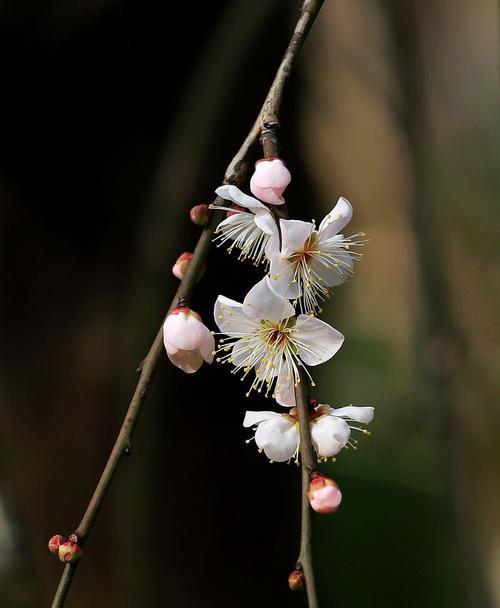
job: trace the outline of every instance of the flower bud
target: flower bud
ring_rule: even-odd
[[[283,161],[277,157],[270,159],[264,159],[257,161],[254,172],[250,181],[250,190],[257,198],[269,204],[280,205],[285,202],[282,196],[285,189],[291,181],[291,176]]]
[[[298,569],[294,569],[289,575],[288,580],[289,588],[293,591],[297,591],[303,589],[305,586],[305,577],[303,571]]]
[[[79,560],[82,554],[82,551],[79,545],[75,542],[68,540],[59,546],[58,553],[60,561],[67,563],[73,563]]]
[[[183,279],[192,260],[193,254],[189,252],[184,252],[176,261],[172,269],[172,273],[180,280]],[[201,279],[206,269],[206,264],[203,265],[198,275],[197,280],[198,281]]]
[[[190,218],[193,223],[200,226],[204,226],[208,224],[210,220],[211,216],[211,211],[207,204],[200,204],[193,207],[190,211]]]
[[[341,492],[337,484],[333,479],[317,473],[311,479],[308,492],[308,496],[311,507],[317,512],[324,514],[334,512],[338,509],[342,498]]]
[[[48,547],[51,553],[57,553],[61,544],[65,542],[67,540],[61,535],[57,534],[53,536],[52,536],[49,541],[48,543]]]
[[[203,362],[212,363],[215,341],[211,333],[203,323],[199,314],[185,306],[181,306],[174,309],[168,316],[163,325],[163,335],[165,348],[168,356],[172,363],[187,373],[194,373],[202,366]]]

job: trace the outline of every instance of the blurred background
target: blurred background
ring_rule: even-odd
[[[343,508],[333,517],[314,516],[314,551],[322,606],[488,608],[500,605],[500,409],[499,239],[498,6],[493,0],[408,0],[328,0],[310,34],[285,98],[282,114],[282,153],[294,177],[286,196],[294,219],[321,218],[343,194],[356,208],[351,232],[366,231],[371,239],[355,275],[329,302],[324,317],[348,337],[336,359],[315,370],[318,400],[334,405],[371,404],[377,408],[370,439],[363,437],[356,452],[344,452],[325,470],[337,479],[344,492]],[[49,606],[63,568],[45,547],[52,533],[69,534],[78,524],[111,449],[136,382],[135,369],[147,351],[177,286],[170,267],[181,252],[192,250],[198,233],[186,215],[192,205],[209,201],[259,109],[297,17],[300,2],[235,0],[200,6],[151,0],[89,0],[78,2],[21,0],[0,3],[3,96],[0,194],[2,266],[0,404],[0,605],[9,608]],[[134,436],[133,456],[123,462],[91,535],[67,603],[68,608],[159,606],[304,607],[306,597],[289,592],[286,579],[297,557],[299,526],[299,469],[269,464],[246,439],[242,424],[245,409],[268,409],[271,405],[259,396],[246,399],[239,380],[214,364],[189,377],[169,364],[164,356]],[[210,323],[213,303],[219,292],[240,301],[259,274],[216,249],[191,304]]]

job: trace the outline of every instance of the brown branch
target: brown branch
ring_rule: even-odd
[[[94,522],[123,456],[130,450],[131,438],[161,353],[163,349],[162,326],[161,326],[147,354],[140,367],[140,376],[119,434],[91,500],[75,533],[78,538],[79,544],[83,545],[87,539]],[[248,169],[247,157],[251,148],[257,140],[264,124],[270,121],[270,116],[275,117],[280,109],[284,86],[307,34],[324,0],[305,0],[302,7],[301,14],[289,44],[258,117],[244,142],[226,170],[224,182],[240,185],[246,176]],[[213,215],[210,223],[203,231],[194,250],[192,259],[185,276],[181,282],[167,313],[177,306],[180,301],[188,301],[193,291],[200,270],[208,254],[216,227],[223,217],[224,211],[217,211]],[[76,564],[66,564],[52,604],[52,608],[59,608],[63,606],[76,570]],[[224,201],[217,196],[215,204],[224,205]],[[310,601],[310,608],[317,606]]]
[[[324,0],[304,0],[300,12],[300,16],[289,43],[259,114],[240,150],[244,159],[257,138],[265,129],[266,125],[279,125],[278,117],[281,106],[285,84],[293,69],[295,62],[300,51]],[[228,167],[224,178],[227,183],[232,183],[239,171],[242,159],[235,157]],[[272,156],[277,155],[277,147],[275,153],[267,155]],[[265,139],[262,143],[266,152]]]
[[[301,523],[301,536],[299,554],[296,569],[302,570],[304,574],[309,608],[317,608],[318,606],[313,566],[311,544],[311,510],[308,497],[308,492],[311,476],[317,469],[313,450],[309,418],[309,406],[305,375],[301,372],[299,381],[295,389],[296,405],[299,417],[300,447],[302,478]]]

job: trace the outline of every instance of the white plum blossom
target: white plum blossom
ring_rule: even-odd
[[[358,237],[365,237],[364,232],[347,237],[339,233],[352,219],[352,207],[348,200],[341,197],[333,209],[322,221],[317,230],[314,223],[297,220],[280,220],[281,242],[281,251],[269,249],[271,253],[270,275],[272,279],[272,289],[286,298],[293,300],[300,300],[300,308],[302,312],[321,312],[320,302],[330,297],[333,287],[341,284],[353,274],[354,261],[360,258],[361,254],[351,250],[351,246],[360,246],[364,243]]]
[[[215,346],[215,340],[208,328],[204,325],[199,314],[185,306],[181,306],[174,309],[167,317],[163,326],[164,345],[168,356],[172,363],[187,373],[194,373],[202,366],[203,362],[212,363],[213,359],[213,350]]]
[[[374,408],[370,406],[361,407],[350,405],[336,409],[329,406],[319,404],[310,415],[311,437],[314,448],[320,460],[336,456],[344,447],[351,447],[356,449],[356,440],[351,438],[351,430],[356,430],[368,435],[371,434],[361,426],[350,424],[355,423],[365,425],[372,421],[374,414]],[[256,427],[254,438],[259,449],[272,461],[283,462],[293,459],[298,462],[300,440],[298,412],[294,407],[290,412],[282,414],[270,411],[247,411],[243,423],[243,427]]]
[[[249,259],[257,266],[272,256],[271,246],[272,238],[277,232],[277,225],[268,207],[258,200],[241,192],[235,185],[225,185],[216,189],[216,194],[222,198],[231,201],[243,209],[220,207],[212,204],[211,209],[222,209],[227,211],[231,214],[217,226],[216,232],[217,236],[214,240],[219,246],[231,241],[227,251],[231,252],[235,248],[241,250],[238,259],[242,260]]]
[[[300,381],[300,367],[311,378],[305,366],[315,366],[328,360],[338,351],[344,340],[344,336],[328,324],[309,315],[300,314],[295,318],[295,311],[291,303],[271,290],[269,277],[265,277],[249,291],[242,304],[220,295],[215,304],[214,316],[220,331],[229,337],[220,339],[217,361],[233,363],[234,367],[233,374],[242,370],[244,379],[252,370],[255,375],[248,393],[253,389],[260,393],[264,386],[266,397],[270,392],[279,404],[291,407],[295,405],[295,387]]]

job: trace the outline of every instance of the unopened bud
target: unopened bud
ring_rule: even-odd
[[[257,198],[269,204],[276,205],[280,205],[285,202],[282,195],[291,180],[291,176],[283,161],[278,158],[274,157],[267,159],[262,159],[256,163],[254,173],[251,178],[250,183],[250,190]]]
[[[67,563],[73,563],[79,560],[82,554],[82,551],[79,545],[75,542],[69,540],[59,545],[58,553],[60,561]]]
[[[61,535],[57,534],[50,538],[50,539],[48,543],[48,547],[51,553],[57,553],[59,549],[60,545],[66,541],[66,538]]]
[[[342,497],[341,492],[335,480],[317,473],[311,479],[308,491],[308,496],[311,507],[317,512],[323,514],[335,512],[339,507]]]
[[[190,211],[190,218],[193,223],[200,226],[204,226],[208,224],[210,220],[211,216],[211,211],[207,204],[200,204],[193,207]]]
[[[305,586],[305,577],[303,571],[298,569],[294,569],[289,575],[288,580],[289,588],[293,591],[297,591],[303,589]]]
[[[179,280],[183,279],[192,260],[193,254],[189,252],[184,252],[176,261],[172,268],[172,272]],[[197,282],[201,279],[206,269],[206,264],[203,264],[197,278]]]

